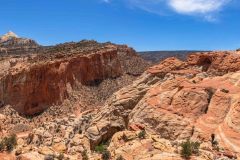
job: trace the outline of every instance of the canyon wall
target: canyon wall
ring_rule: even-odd
[[[26,64],[25,66],[21,63],[21,67],[15,68],[14,67],[5,75],[0,79],[0,98],[1,104],[8,104],[12,105],[15,109],[21,113],[29,115],[35,114],[41,112],[53,104],[62,102],[62,100],[68,96],[68,89],[76,87],[79,83],[83,85],[93,85],[107,78],[115,78],[121,76],[123,72],[117,53],[117,49],[111,49],[109,50],[103,50],[103,51],[83,56],[78,54],[71,57],[53,61],[45,61],[34,64]]]

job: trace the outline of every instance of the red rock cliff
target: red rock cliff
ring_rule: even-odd
[[[107,78],[114,78],[119,76],[123,73],[117,53],[117,49],[109,49],[107,50],[99,51],[96,53],[84,55],[77,54],[68,58],[61,59],[54,61],[45,61],[34,64],[29,64],[29,62],[24,62],[19,66],[17,65],[9,70],[8,74],[5,74],[0,80],[0,98],[1,104],[9,104],[13,106],[16,110],[23,114],[32,115],[41,112],[47,108],[51,105],[55,103],[59,103],[68,96],[67,88],[69,87],[73,88],[80,83],[84,85],[91,85],[96,83]]]

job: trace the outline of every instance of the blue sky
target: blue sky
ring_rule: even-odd
[[[45,45],[50,45],[70,41],[78,41],[82,39],[93,39],[102,42],[109,41],[122,44],[127,44],[139,51],[152,50],[225,50],[240,48],[240,4],[239,0],[5,0],[0,2],[0,35],[10,30],[21,36],[34,39],[39,43]]]

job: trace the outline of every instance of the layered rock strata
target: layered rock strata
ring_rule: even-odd
[[[0,37],[0,56],[6,55],[10,55],[14,54],[17,55],[21,55],[26,54],[33,53],[40,49],[40,45],[36,44],[38,43],[34,41],[34,40],[26,38],[21,38],[19,37],[18,37],[15,33],[11,32],[11,31]]]
[[[108,45],[99,50],[93,51],[92,50],[84,52],[84,54],[80,53],[76,53],[67,55],[55,54],[48,56],[44,54],[44,59],[42,55],[36,55],[17,57],[3,57],[1,64],[3,69],[0,73],[1,74],[0,81],[0,101],[2,106],[9,104],[19,112],[26,115],[33,115],[41,112],[53,104],[58,104],[68,97],[69,92],[76,89],[81,85],[90,86],[95,86],[100,84],[103,80],[110,79],[115,79],[124,75],[124,74],[137,75],[145,69],[140,68],[129,71],[125,68],[131,69],[132,67],[137,68],[137,66],[131,66],[132,63],[139,64],[143,64],[142,68],[146,67],[148,65],[141,58],[136,55],[135,51],[125,46]],[[124,54],[129,57],[129,62],[126,64],[121,55]],[[133,73],[137,71],[137,74]]]
[[[159,135],[163,138],[173,141],[180,141],[190,138],[202,142],[211,142],[212,137],[217,141],[220,147],[225,150],[229,150],[235,153],[239,153],[240,140],[239,119],[239,111],[238,106],[240,86],[239,85],[239,79],[240,75],[239,71],[238,63],[240,56],[239,52],[214,52],[212,53],[201,53],[189,56],[186,62],[173,58],[169,58],[157,65],[148,69],[142,76],[131,85],[122,89],[115,93],[103,109],[93,117],[91,122],[86,130],[86,134],[93,146],[107,139],[120,130],[136,128],[145,128],[149,133]]]

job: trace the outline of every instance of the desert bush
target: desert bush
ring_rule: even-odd
[[[182,147],[181,152],[181,156],[186,159],[189,159],[192,154],[198,154],[199,152],[200,143],[198,142],[191,142],[190,140],[186,140],[188,141],[182,143],[181,146]]]
[[[100,144],[99,145],[95,147],[95,151],[101,153],[105,152],[103,151],[106,150],[106,145],[105,145],[102,143]]]
[[[17,144],[17,142],[16,135],[14,134],[8,137],[6,137],[4,138],[2,143],[4,144],[6,150],[8,151],[12,151],[15,147]]]
[[[104,142],[95,147],[95,151],[102,154],[102,159],[105,160],[109,160],[111,156],[110,152],[107,150],[107,146],[108,146],[107,142]]]
[[[138,134],[138,138],[143,139],[144,139],[146,135],[146,131],[144,130],[140,131]]]
[[[189,159],[192,154],[191,147],[191,143],[189,140],[181,144],[182,149],[181,150],[181,156],[186,159]]]
[[[240,51],[240,48],[239,48],[235,51]]]

